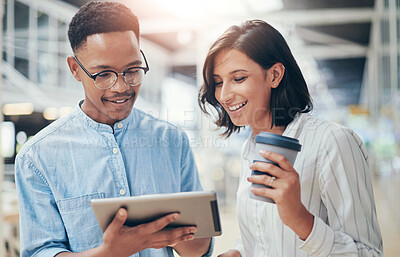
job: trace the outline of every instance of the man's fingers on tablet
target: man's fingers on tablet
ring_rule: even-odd
[[[195,227],[180,227],[170,230],[166,231],[164,231],[168,233],[167,236],[167,238],[175,238],[177,239],[185,236],[189,236],[194,234],[195,232],[196,234],[197,228]]]
[[[180,217],[180,214],[178,213],[172,213],[150,223],[144,224],[151,227],[152,232],[156,232],[161,230],[167,226],[167,225],[176,220]]]
[[[152,248],[156,248],[157,249],[163,248],[167,246],[173,247],[179,243],[185,241],[189,241],[194,239],[194,236],[192,235],[184,235],[180,237],[175,239],[168,240],[156,242]]]
[[[173,241],[171,244],[166,244],[169,245],[173,245],[173,246],[181,242],[186,241],[190,241],[194,239],[194,235],[192,234],[185,234],[179,237],[174,240]]]
[[[189,240],[193,239],[193,234],[197,231],[196,227],[191,226],[189,227],[182,227],[171,229],[167,229],[159,231],[153,234],[152,238],[154,239],[156,245],[157,244],[164,245],[164,246],[168,245],[172,245],[182,241]]]
[[[173,229],[177,231],[162,231],[164,232],[168,232],[168,234],[160,235],[160,241],[155,242],[153,247],[156,248],[162,248],[166,246],[170,246],[172,247],[181,242],[185,241],[189,241],[194,239],[194,235],[191,233],[186,233],[190,230],[183,230]],[[179,233],[177,234],[174,232],[178,232],[179,230]],[[176,235],[178,235],[179,236],[177,238]]]

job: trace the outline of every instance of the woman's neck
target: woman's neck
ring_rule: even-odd
[[[271,127],[272,119],[269,114],[267,117],[263,117],[263,119],[261,119],[253,124],[250,124],[250,127],[254,135],[258,135],[261,132],[267,132],[282,135],[286,128],[286,126],[275,126],[275,125]]]
[[[270,124],[268,127],[262,128],[254,128],[250,126],[251,129],[253,134],[256,135],[257,135],[261,132],[267,132],[282,135],[284,132],[286,128],[286,126],[274,126],[271,128]]]

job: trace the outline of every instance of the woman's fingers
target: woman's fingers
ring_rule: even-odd
[[[252,183],[260,184],[268,186],[272,188],[276,188],[279,187],[280,181],[281,180],[273,176],[263,175],[256,175],[254,176],[248,177],[247,180]]]
[[[268,175],[278,177],[276,178],[284,177],[286,172],[279,167],[271,163],[261,162],[256,162],[251,165],[250,164],[250,169],[264,173]]]
[[[274,189],[268,188],[251,188],[251,192],[256,195],[257,195],[272,199],[275,201],[274,197],[275,197]]]
[[[295,171],[292,165],[285,156],[282,155],[274,152],[262,150],[260,151],[260,155],[269,160],[278,164],[281,169],[283,170],[292,172]]]

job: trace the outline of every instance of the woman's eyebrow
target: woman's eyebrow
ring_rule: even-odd
[[[243,69],[239,69],[229,72],[230,75],[233,74],[240,72],[249,72],[247,70]],[[221,77],[219,75],[215,74],[213,74],[213,77]]]
[[[232,74],[240,72],[249,72],[247,70],[243,69],[239,69],[232,71],[228,74]]]

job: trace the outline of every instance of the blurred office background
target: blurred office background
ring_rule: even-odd
[[[241,166],[240,152],[241,146],[249,133],[248,129],[226,140],[220,137],[210,117],[201,114],[197,104],[197,90],[202,81],[201,70],[206,53],[212,42],[229,26],[254,18],[263,19],[275,26],[286,38],[305,76],[315,103],[315,115],[346,125],[356,131],[364,141],[369,151],[369,157],[379,220],[383,236],[385,255],[389,257],[400,256],[400,159],[399,155],[400,127],[400,83],[399,78],[400,0],[262,0],[123,0],[139,18],[142,32],[141,45],[148,58],[150,69],[143,84],[136,106],[157,117],[163,118],[183,128],[190,138],[204,188],[218,192],[224,234],[217,239],[215,255],[229,248],[239,233],[236,221],[235,197]],[[58,118],[69,113],[83,96],[83,90],[70,74],[66,61],[71,52],[66,34],[69,21],[80,6],[88,1],[82,0],[1,0],[2,13],[2,31],[0,43],[2,47],[1,78],[1,151],[3,160],[0,171],[0,256],[19,256],[19,244],[18,211],[13,172],[15,155],[24,143],[42,128]]]

